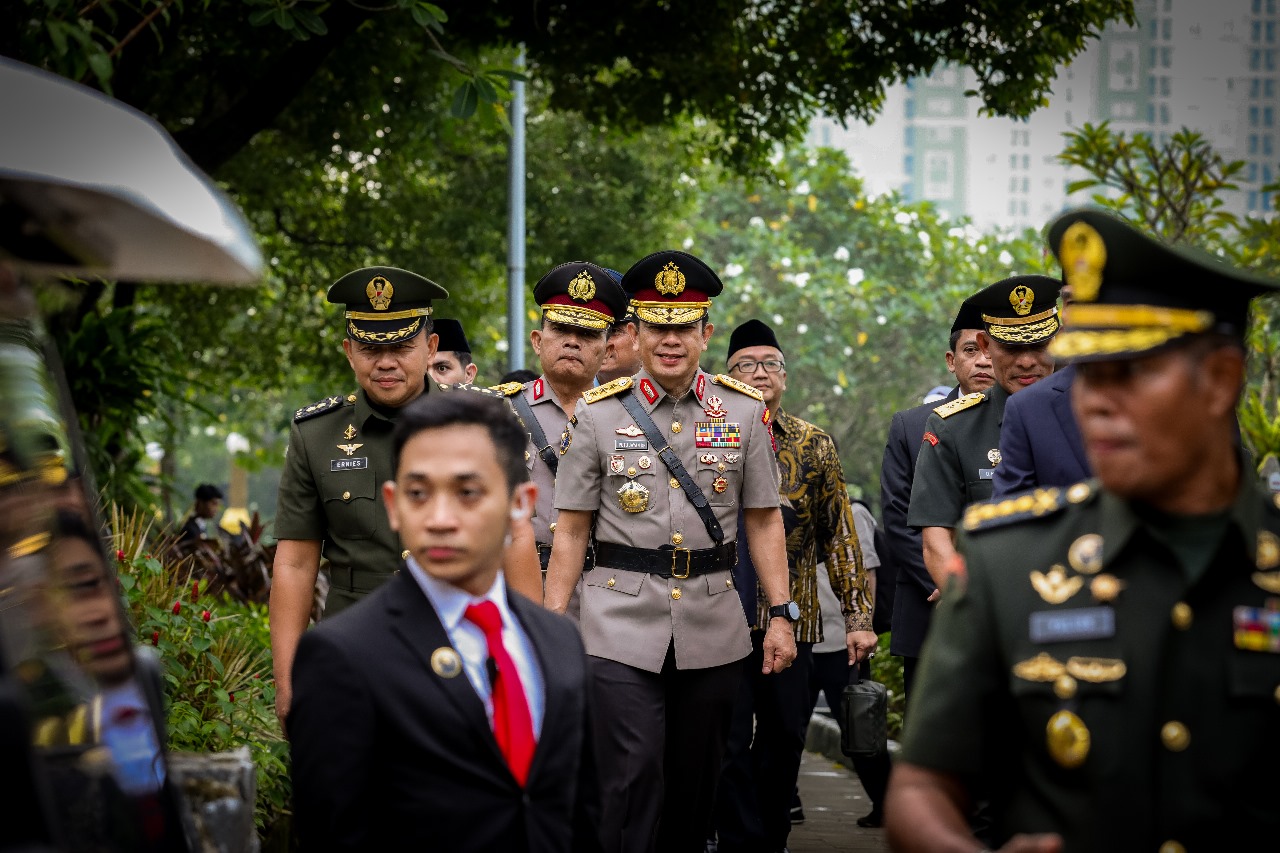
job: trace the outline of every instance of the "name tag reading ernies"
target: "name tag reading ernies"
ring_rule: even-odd
[[[331,459],[331,471],[335,471],[362,469],[368,468],[368,457],[355,457],[351,458]]]
[[[1109,638],[1115,636],[1115,612],[1113,608],[1104,606],[1078,609],[1034,612],[1030,614],[1030,640],[1036,643],[1046,643]]]

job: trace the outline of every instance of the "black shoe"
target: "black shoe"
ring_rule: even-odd
[[[859,827],[866,828],[880,828],[883,824],[883,813],[881,809],[876,808],[862,818],[857,819],[856,823]]]
[[[796,805],[791,807],[790,812],[790,823],[793,825],[803,824],[805,821],[805,816],[803,808],[801,805]]]

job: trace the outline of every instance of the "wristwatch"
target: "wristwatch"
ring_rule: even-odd
[[[801,613],[799,605],[793,600],[777,605],[771,606],[768,611],[768,615],[770,619],[778,617],[784,618],[793,623],[799,620]]]

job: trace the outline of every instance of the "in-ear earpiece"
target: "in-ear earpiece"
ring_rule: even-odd
[[[511,510],[510,515],[512,520],[520,520],[524,518],[526,514],[522,508],[517,507]]]

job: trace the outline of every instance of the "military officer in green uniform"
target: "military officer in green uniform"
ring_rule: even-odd
[[[308,624],[321,557],[330,561],[330,584],[325,613],[337,612],[371,591],[397,571],[403,558],[398,535],[391,529],[380,497],[381,483],[393,478],[391,434],[398,411],[427,390],[429,365],[439,342],[432,329],[431,302],[449,296],[445,288],[411,271],[389,267],[367,267],[346,274],[328,289],[327,301],[346,306],[343,348],[359,388],[353,393],[338,393],[299,409],[294,417],[279,489],[275,530],[278,540],[269,606],[278,717],[284,721],[291,697],[290,671],[297,644]]]
[[[1077,209],[1052,222],[1047,237],[1074,294],[1051,352],[1077,364],[1072,404],[1096,480],[1026,492],[968,508],[959,545],[966,571],[952,579],[927,640],[913,706],[886,810],[891,843],[908,850],[978,850],[962,819],[969,779],[986,774],[997,840],[1012,850],[1173,853],[1273,849],[1280,835],[1280,507],[1261,487],[1235,439],[1235,407],[1244,382],[1249,300],[1280,285],[1239,271],[1207,255],[1165,245],[1111,214]]]
[[[980,313],[984,329],[977,334],[978,345],[990,358],[996,382],[988,391],[968,394],[938,406],[928,419],[916,465],[907,520],[908,525],[921,531],[924,563],[938,589],[944,589],[946,573],[954,555],[953,535],[966,505],[991,497],[995,469],[999,462],[1000,423],[1008,396],[1051,374],[1055,365],[1046,348],[1059,327],[1057,300],[1062,283],[1042,275],[1023,275],[1006,278],[987,287],[967,299],[960,310],[972,309]]]
[[[560,455],[577,402],[592,385],[605,358],[606,332],[626,314],[629,300],[620,285],[607,270],[591,262],[574,261],[557,266],[542,277],[534,287],[534,300],[542,309],[541,327],[530,332],[532,346],[540,361],[542,376],[525,383],[506,383],[493,388],[507,397],[531,438],[525,455],[531,479],[538,487],[533,524],[534,536],[543,574],[546,569],[556,525],[555,492]]]
[[[563,442],[556,492],[557,526],[547,580],[546,606],[563,613],[577,583],[588,546],[594,543],[595,566],[583,584],[580,625],[588,657],[593,702],[603,722],[595,731],[602,799],[601,836],[605,851],[701,853],[705,846],[733,701],[752,642],[731,574],[738,536],[745,536],[771,611],[763,646],[763,672],[784,670],[797,656],[792,624],[800,608],[790,600],[778,476],[767,411],[758,390],[730,376],[705,374],[697,364],[715,327],[706,320],[712,298],[722,291],[722,283],[708,264],[684,252],[664,250],[637,261],[622,278],[638,318],[642,370],[588,391],[576,408],[575,423]],[[740,508],[746,529],[737,529]]]

